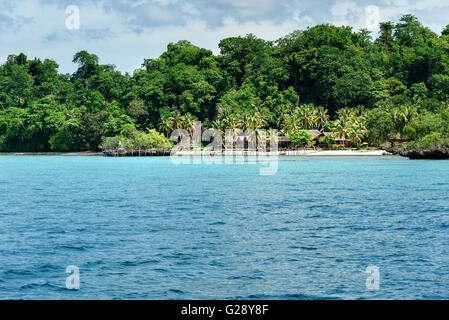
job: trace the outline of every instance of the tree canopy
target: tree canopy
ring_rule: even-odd
[[[340,27],[324,24],[294,32],[276,41],[266,41],[251,34],[244,37],[232,37],[219,41],[220,54],[214,55],[212,51],[198,47],[185,40],[169,44],[160,57],[145,59],[141,67],[132,74],[121,74],[113,65],[102,65],[97,55],[84,51],[75,54],[72,62],[79,66],[75,74],[59,74],[57,62],[51,60],[29,59],[25,54],[11,55],[0,68],[0,151],[66,151],[95,150],[102,143],[114,137],[149,141],[158,137],[155,129],[167,136],[172,130],[182,128],[189,129],[196,120],[220,130],[241,129],[276,128],[287,135],[297,136],[301,130],[314,129],[333,132],[346,137],[355,145],[366,139],[373,144],[380,144],[399,136],[414,141],[423,141],[427,144],[448,138],[449,98],[449,26],[439,35],[426,28],[413,15],[405,15],[396,23],[389,21],[381,23],[379,38],[373,39],[367,30],[354,31],[351,27]],[[134,127],[133,136],[124,136],[124,129]]]

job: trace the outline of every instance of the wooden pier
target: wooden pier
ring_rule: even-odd
[[[133,149],[117,148],[119,149],[109,150],[104,150],[103,152],[104,156],[109,157],[151,157],[170,156],[171,154],[171,150],[167,149],[151,149],[139,150]]]

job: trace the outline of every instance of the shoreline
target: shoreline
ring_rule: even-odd
[[[390,156],[394,154],[392,154],[384,150],[377,150],[324,150],[313,153],[308,154],[305,156]]]
[[[104,156],[103,152],[0,152],[0,156]]]
[[[296,150],[272,152],[260,152],[262,153],[243,151],[219,152],[216,153],[208,151],[178,151],[176,156],[283,156],[287,157],[296,156],[316,157],[319,156],[389,156],[393,154],[383,150],[321,150],[305,149],[307,150]],[[106,157],[107,155],[102,152],[1,152],[0,156],[63,156],[67,157],[92,156],[97,156]],[[162,155],[162,157],[168,157],[171,155]],[[117,157],[125,157],[122,155],[118,155]],[[139,157],[138,155],[133,157]]]

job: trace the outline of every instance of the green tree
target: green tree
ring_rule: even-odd
[[[83,50],[83,51],[78,52],[74,55],[73,59],[73,63],[77,63],[79,67],[73,76],[75,80],[76,79],[82,79],[86,85],[87,85],[90,78],[97,73],[97,69],[99,61],[98,55],[88,53],[88,52]]]
[[[387,141],[393,138],[396,133],[395,126],[391,116],[387,111],[378,108],[372,110],[368,113],[367,120],[367,127],[369,131],[368,137],[370,141],[379,145],[383,142]]]
[[[337,143],[336,142],[335,138],[332,135],[328,134],[321,138],[320,138],[319,142],[323,144],[326,144],[328,148],[331,148],[332,145]]]
[[[289,136],[290,141],[292,145],[296,147],[301,146],[305,148],[311,144],[312,135],[305,130],[297,130],[292,133]]]

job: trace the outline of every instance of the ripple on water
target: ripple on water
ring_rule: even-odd
[[[60,245],[62,246],[58,246],[57,249],[60,249],[72,251],[85,251],[89,248],[86,246],[82,246],[66,245]]]
[[[5,226],[0,235],[0,297],[44,299],[49,298],[65,299],[70,294],[65,290],[66,266],[80,266],[83,299],[124,299],[289,299],[296,300],[319,299],[409,299],[418,298],[449,299],[449,262],[447,233],[449,226],[447,189],[449,178],[447,162],[414,162],[399,158],[356,157],[307,159],[293,158],[279,161],[278,172],[272,176],[259,176],[259,167],[252,164],[174,166],[168,158],[141,158],[111,159],[100,157],[65,158],[61,157],[0,157],[0,186],[9,192],[0,193],[0,226]],[[366,276],[363,272],[371,264],[380,268],[383,289],[374,294],[365,291]]]
[[[149,260],[131,261],[125,261],[121,263],[122,265],[126,267],[130,267],[144,265],[149,265],[156,264],[160,263],[160,261],[155,259],[151,259]]]

